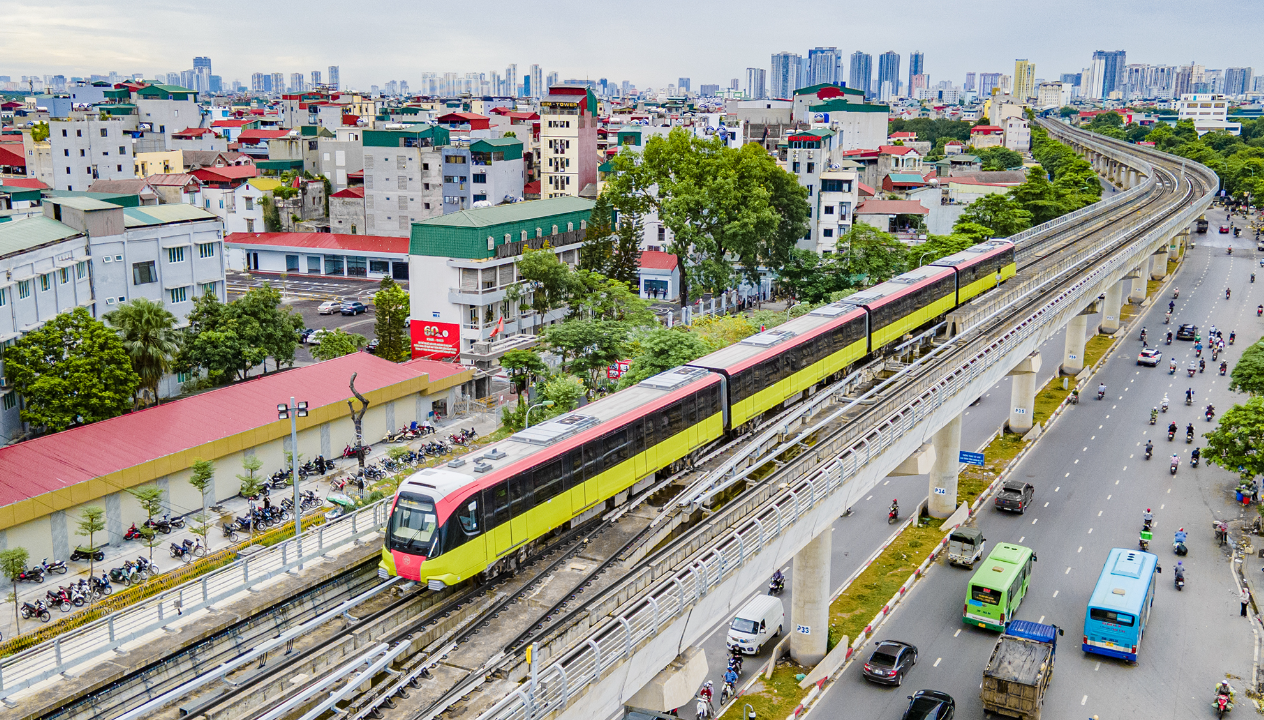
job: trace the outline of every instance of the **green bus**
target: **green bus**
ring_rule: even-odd
[[[1016,544],[1002,543],[995,547],[969,581],[963,612],[963,622],[970,625],[1003,632],[1008,622],[1012,621],[1022,600],[1027,592],[1033,563],[1037,558],[1031,549]]]

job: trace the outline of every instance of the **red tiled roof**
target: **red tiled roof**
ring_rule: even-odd
[[[0,448],[0,505],[6,505],[66,488],[226,438],[280,423],[276,416],[275,402],[293,396],[307,401],[313,410],[330,405],[343,406],[348,395],[347,382],[352,372],[357,373],[357,390],[366,393],[416,378],[435,368],[408,363],[397,364],[366,353],[353,353],[343,357],[271,375],[59,433]]]
[[[355,186],[346,188],[338,192],[331,194],[331,198],[341,198],[362,199],[364,198],[365,190],[363,186]]]
[[[207,135],[214,135],[214,132],[209,128],[187,128],[185,129],[173,134],[173,138],[177,138],[181,139],[188,138],[195,138]]]
[[[845,151],[840,154],[843,157],[876,157],[880,154],[880,150],[874,149],[857,149],[853,150]]]
[[[947,146],[951,145],[952,146],[960,146],[965,147],[965,143],[954,139],[946,142],[945,145]]]
[[[199,168],[191,173],[201,181],[217,182],[257,177],[258,173],[256,165],[251,164],[247,165],[236,165],[220,167],[211,167]]]
[[[187,185],[191,182],[200,185],[198,178],[194,175],[189,173],[162,173],[151,175],[145,179],[151,186],[158,187],[170,186],[183,187]]]
[[[212,122],[212,127],[241,128],[247,125],[258,122],[255,118],[246,118],[242,119],[221,119]]]
[[[26,162],[24,152],[24,146],[19,143],[13,143],[9,144],[0,144],[0,166],[26,167]]]
[[[973,127],[970,131],[972,135],[974,134],[987,132],[988,133],[1002,133],[1004,129],[998,126],[983,125]]]
[[[860,194],[867,194],[870,196],[876,195],[876,191],[871,187],[863,183],[858,182],[857,184],[860,192]]]
[[[537,180],[524,184],[524,194],[533,194],[538,195],[541,191],[541,181]]]
[[[231,233],[225,239],[225,243],[256,246],[296,247],[407,255],[409,251],[410,237],[398,237],[320,233],[280,233]]]
[[[29,177],[27,178],[3,178],[0,184],[13,187],[22,187],[43,190],[51,188],[38,179]]]
[[[278,130],[254,129],[248,129],[242,131],[238,136],[237,141],[240,143],[262,142],[271,139],[280,138],[288,136],[291,131],[282,129]]]
[[[918,133],[912,132],[896,132],[889,135],[889,139],[916,139]]]
[[[917,153],[913,148],[905,146],[881,145],[878,150],[880,154],[894,155],[901,156],[911,153]]]
[[[362,170],[358,171],[349,172],[347,176],[350,179],[355,179],[364,180],[364,171]]]
[[[870,199],[860,204],[855,211],[856,215],[869,214],[884,214],[888,215],[905,214],[914,214],[925,215],[930,212],[918,201],[912,200],[884,200]]]
[[[425,358],[418,358],[401,363],[400,367],[407,367],[427,374],[431,383],[465,371],[466,367],[457,363],[437,361]]]
[[[644,269],[654,269],[671,270],[676,268],[677,264],[677,255],[659,251],[642,251],[640,254],[640,267]]]

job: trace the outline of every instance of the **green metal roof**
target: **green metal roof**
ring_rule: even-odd
[[[504,160],[511,160],[522,159],[523,145],[521,141],[515,138],[495,138],[493,139],[481,139],[471,143],[469,148],[471,152],[490,153],[499,152],[504,154]]]
[[[844,87],[831,83],[823,83],[799,89],[794,91],[793,95],[813,94],[824,88],[830,87],[835,88],[846,94],[859,95],[863,95],[863,91],[857,89]]]
[[[890,109],[888,105],[852,103],[841,99],[834,98],[818,105],[809,106],[809,112],[860,112],[889,113]]]
[[[905,173],[891,173],[889,176],[892,182],[909,183],[925,183],[925,179],[921,175]]]
[[[64,240],[78,236],[83,234],[62,223],[43,216],[34,216],[22,220],[10,222],[0,225],[0,257],[26,251],[39,246]]]
[[[50,191],[46,202],[83,211],[91,211],[115,209],[123,206],[111,202],[107,202],[99,197],[92,197],[92,195],[102,196],[113,195],[104,193],[75,193],[68,191]]]
[[[302,169],[304,161],[301,159],[270,159],[268,160],[256,160],[254,164],[258,170],[283,171],[293,169]]]
[[[590,211],[595,202],[570,196],[555,198],[460,211],[421,221],[413,224],[421,226],[487,227],[506,223],[536,220],[565,212]]]
[[[38,203],[41,198],[41,191],[37,189],[18,186],[9,186],[3,185],[3,178],[0,178],[0,193],[7,195],[14,201],[34,201]]]
[[[187,99],[188,96],[196,96],[197,92],[180,86],[161,84],[155,84],[140,89],[136,93],[144,98],[177,99]],[[177,98],[176,95],[182,95],[186,97]]]
[[[558,233],[578,232],[591,213],[594,201],[573,197],[561,197],[456,212],[412,224],[410,254],[417,255],[474,259],[496,258],[496,248],[504,244],[508,235],[510,242],[519,242],[525,232],[528,239],[553,237],[554,226]]]
[[[207,211],[188,204],[165,204],[161,205],[125,208],[124,213],[124,223],[127,228],[159,225],[180,222],[218,219],[215,215]]]
[[[449,141],[449,134],[447,129],[436,125],[418,125],[418,129],[400,129],[364,130],[362,137],[362,144],[366,147],[403,147],[406,139],[430,139],[434,146],[447,145]]]

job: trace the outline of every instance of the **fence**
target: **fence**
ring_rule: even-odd
[[[0,696],[6,696],[110,652],[167,625],[183,612],[193,612],[245,591],[311,561],[324,554],[377,532],[384,525],[389,508],[389,500],[382,500],[348,515],[312,528],[298,536],[240,559],[231,564],[94,621],[0,661]]]
[[[658,581],[653,581],[645,571],[629,576],[623,584],[645,586],[633,599],[621,591],[605,596],[607,605],[591,608],[594,628],[571,648],[572,635],[562,634],[535,650],[543,658],[557,658],[530,683],[525,683],[479,716],[479,720],[536,720],[564,707],[608,670],[631,658],[637,648],[683,616],[686,610],[736,574],[748,560],[775,543],[820,502],[844,488],[873,459],[917,427],[950,400],[968,390],[980,375],[1035,345],[1096,297],[1104,282],[1119,279],[1161,237],[1165,242],[1175,229],[1189,224],[1209,200],[1213,183],[1207,195],[1135,241],[1113,251],[1110,258],[1083,273],[1074,282],[977,351],[962,349],[952,357],[947,373],[881,401],[883,407],[895,409],[876,424],[855,430],[843,452],[797,479],[787,478],[787,488]],[[1121,241],[1134,230],[1127,227],[1058,263],[1054,271],[1030,281],[997,299],[1000,308],[1013,307],[1052,282],[1063,282],[1062,276]],[[1153,174],[1146,185],[1157,182]]]

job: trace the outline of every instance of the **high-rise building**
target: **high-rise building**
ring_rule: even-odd
[[[559,75],[557,71],[551,72],[546,75],[544,88],[548,88],[553,86],[559,84]]]
[[[1073,86],[1079,86],[1081,81],[1081,73],[1064,73],[1060,75],[1059,82]]]
[[[893,51],[888,51],[879,56],[879,63],[877,81],[877,96],[884,101],[897,97],[900,93],[900,55]]]
[[[850,56],[850,67],[847,86],[864,92],[866,98],[871,98],[873,94],[872,89],[872,55],[857,51]]]
[[[1120,90],[1125,78],[1126,51],[1094,51],[1092,58],[1092,62],[1090,66],[1090,76],[1087,82],[1087,96],[1091,99],[1101,99],[1108,98],[1113,91]]]
[[[681,77],[678,81],[677,86],[678,90],[684,93],[688,93],[691,89],[691,79],[687,77]]]
[[[1001,77],[1001,73],[981,73],[979,76],[979,87],[978,94],[981,98],[990,96],[995,88],[999,86]]]
[[[836,47],[818,47],[808,50],[808,73],[806,79],[805,86],[809,86],[821,84],[836,84],[842,82],[841,71],[842,55]]]
[[[318,70],[314,70],[310,72],[311,78],[311,87],[315,88],[322,85],[322,72]]]
[[[212,65],[210,57],[193,57],[193,69],[205,68],[207,76],[211,75],[212,69]]]
[[[333,90],[340,90],[339,66],[328,66],[327,73],[328,86]]]
[[[538,99],[543,95],[544,74],[540,65],[532,63],[529,67],[528,77],[524,77],[524,85],[529,78],[530,83],[528,95],[533,98]]]
[[[918,73],[909,78],[908,96],[912,98],[918,98],[918,90],[930,90],[930,78],[929,74]]]
[[[700,84],[699,94],[703,97],[713,97],[718,94],[719,86],[718,84]]]
[[[799,82],[802,59],[799,55],[788,52],[781,52],[771,56],[771,67],[769,75],[769,92],[772,98],[779,99],[789,99],[793,97],[793,92],[803,85]]]
[[[766,71],[761,68],[746,68],[746,88],[745,92],[748,99],[753,99],[758,100],[766,98]]]
[[[1223,88],[1223,94],[1231,96],[1242,95],[1251,91],[1252,84],[1253,72],[1251,67],[1238,67],[1236,68],[1227,68],[1224,73]]]
[[[914,82],[914,77],[925,73],[924,64],[924,54],[920,51],[915,51],[910,54],[910,62],[908,74],[908,93],[910,97],[915,97]],[[928,83],[922,87],[927,87]]]
[[[305,81],[302,73],[291,73],[289,88],[290,92],[295,93],[302,93],[305,89]]]
[[[545,198],[565,196],[577,197],[589,185],[597,182],[597,100],[590,88],[568,85],[549,86],[540,104],[540,139],[541,165],[540,169],[541,195]]]
[[[965,77],[965,81],[962,89],[967,92],[975,90],[976,72],[968,72]]]
[[[518,76],[516,64],[511,64],[506,68],[505,75],[505,90],[504,95],[510,97],[517,97]]]
[[[740,89],[740,83],[739,78],[732,78],[730,82],[730,90],[736,90]]]
[[[271,75],[266,73],[253,73],[251,80],[251,92],[254,94],[265,94],[271,91]]]
[[[1015,64],[1015,71],[1013,85],[1013,96],[1021,102],[1034,97],[1036,64],[1025,59],[1016,59]]]
[[[285,88],[284,73],[271,73],[271,87],[269,92],[278,95],[285,93]]]

